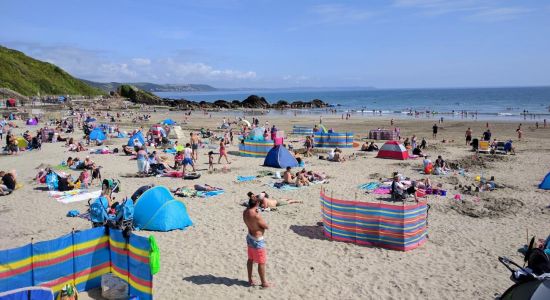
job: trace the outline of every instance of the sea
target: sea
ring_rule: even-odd
[[[156,92],[157,95],[164,98],[211,102],[222,99],[227,101],[238,100],[243,100],[250,95],[264,96],[268,102],[275,103],[280,100],[285,100],[289,103],[295,101],[309,101],[315,99],[319,99],[330,104],[330,110],[335,114],[350,114],[371,117],[389,116],[397,118],[434,118],[497,120],[537,120],[550,119],[550,87],[509,87],[505,88],[457,88],[435,89],[371,89],[365,90],[297,89],[255,90],[236,90],[205,92]],[[326,114],[328,109],[298,110],[302,114]],[[296,110],[271,110],[272,114],[296,114]]]

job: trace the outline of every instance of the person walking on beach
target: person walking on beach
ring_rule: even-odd
[[[433,129],[433,138],[435,139],[437,138],[438,128],[437,124],[435,122],[432,129]]]
[[[195,162],[198,160],[198,154],[199,142],[200,142],[198,134],[191,132],[193,133],[190,133],[191,138],[191,142],[192,158]]]
[[[219,145],[219,155],[218,164],[221,164],[221,161],[222,157],[225,157],[227,164],[231,164],[230,163],[227,156],[226,150],[226,146],[225,139],[222,138]]]
[[[258,208],[259,202],[257,196],[250,192],[249,193],[249,201],[248,206],[243,213],[243,220],[248,229],[248,233],[246,237],[248,258],[247,263],[248,281],[250,285],[255,285],[252,276],[254,262],[258,264],[258,271],[261,282],[261,287],[266,288],[271,285],[266,280],[266,262],[267,258],[266,243],[264,239],[264,234],[268,227],[266,222],[258,212]]]
[[[468,129],[466,131],[465,136],[466,140],[466,144],[467,146],[471,144],[470,143],[472,139],[472,131],[470,127],[468,127]]]

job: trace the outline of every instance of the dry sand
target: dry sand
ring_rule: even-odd
[[[493,136],[500,139],[514,138],[517,155],[485,159],[484,176],[494,176],[505,188],[481,194],[477,203],[474,196],[464,194],[464,204],[452,199],[458,184],[470,184],[481,171],[471,160],[472,154],[464,144],[464,131],[469,125],[477,136],[484,132],[485,122],[455,120],[441,125],[438,141],[431,139],[431,120],[395,120],[403,136],[427,137],[432,158],[440,153],[449,161],[461,161],[465,165],[472,165],[468,172],[472,177],[452,176],[430,176],[433,182],[442,184],[451,197],[430,197],[429,236],[427,243],[411,252],[400,252],[330,241],[323,237],[319,199],[320,185],[283,193],[263,185],[274,180],[265,177],[256,182],[236,184],[236,175],[255,175],[262,167],[263,160],[230,155],[231,173],[204,174],[198,181],[164,178],[125,178],[120,175],[137,171],[136,162],[120,155],[91,155],[102,167],[103,177],[120,178],[123,188],[118,198],[131,195],[139,186],[153,182],[172,188],[199,183],[206,183],[227,189],[225,195],[208,199],[183,199],[195,224],[186,230],[163,233],[151,232],[136,232],[141,235],[155,235],[161,250],[161,272],[154,277],[154,294],[157,299],[326,299],[490,299],[510,286],[509,273],[496,259],[503,254],[520,262],[517,249],[526,242],[526,230],[543,239],[550,231],[548,220],[550,194],[535,187],[550,169],[550,129],[527,129],[534,124],[524,123],[524,141],[516,141],[515,130],[517,123],[491,123]],[[30,242],[51,239],[76,229],[87,229],[91,225],[83,219],[64,217],[70,209],[86,210],[86,202],[64,205],[53,200],[32,181],[40,163],[55,165],[76,153],[69,153],[62,143],[43,144],[42,150],[0,157],[0,170],[16,169],[23,188],[8,196],[0,198],[0,249],[13,248]],[[277,211],[262,213],[270,226],[266,234],[268,249],[267,277],[275,286],[269,289],[246,286],[246,231],[242,220],[243,202],[248,191],[265,191],[274,196],[302,200],[304,204],[285,206]],[[356,193],[359,199],[377,201],[375,197],[362,194],[357,186],[395,171],[420,180],[421,160],[400,161],[377,159],[370,153],[353,161],[332,163],[313,158],[305,158],[307,169],[326,172],[331,176],[330,183],[322,185],[339,198],[352,199]],[[389,127],[388,119],[353,117],[350,121],[341,120],[339,116],[323,116],[323,123],[340,131],[349,130],[364,138],[370,128]],[[318,116],[300,116],[294,117],[270,116],[269,121],[290,133],[293,124],[311,125],[319,120]],[[206,127],[214,128],[223,119],[221,113],[211,117],[194,115],[184,129]],[[159,112],[152,119],[156,121],[171,117],[178,121],[184,120],[182,114]],[[206,151],[202,149],[199,159],[199,169],[206,169]],[[126,139],[115,140],[115,147],[125,143]],[[456,142],[447,144],[439,143],[444,138]],[[345,149],[346,156],[357,150]],[[238,146],[234,145],[228,150],[236,151]],[[17,133],[27,128],[21,126]],[[81,159],[87,154],[79,153]]]

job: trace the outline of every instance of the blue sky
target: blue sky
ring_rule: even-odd
[[[319,87],[372,86],[380,88],[504,86],[550,85],[550,1],[474,0],[424,0],[314,1],[241,1],[237,0],[215,1],[149,1],[127,0],[14,1],[0,0],[0,44],[23,51],[31,56],[57,64],[75,76],[96,81],[144,81],[162,83],[205,83],[220,87]]]

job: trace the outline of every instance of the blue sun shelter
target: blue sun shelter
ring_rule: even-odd
[[[107,139],[106,135],[100,127],[96,127],[90,134],[90,140],[93,141],[97,141],[101,142]]]
[[[188,214],[184,203],[175,199],[169,190],[163,186],[156,186],[143,193],[138,199],[135,205],[134,212],[134,224],[137,229],[159,231],[168,231],[178,229],[183,229],[193,224]]]
[[[542,189],[546,190],[550,190],[550,173],[548,173],[539,185],[539,188]]]
[[[264,161],[264,166],[279,168],[294,167],[298,166],[298,163],[296,159],[290,152],[288,149],[281,145],[277,145],[270,150],[267,155]]]
[[[141,131],[138,131],[129,138],[128,143],[127,145],[132,147],[136,146],[135,145],[134,141],[137,140],[143,145],[145,145],[145,140],[143,135]]]
[[[174,125],[177,123],[174,120],[170,119],[165,119],[162,123],[162,124],[172,126],[170,125]]]

